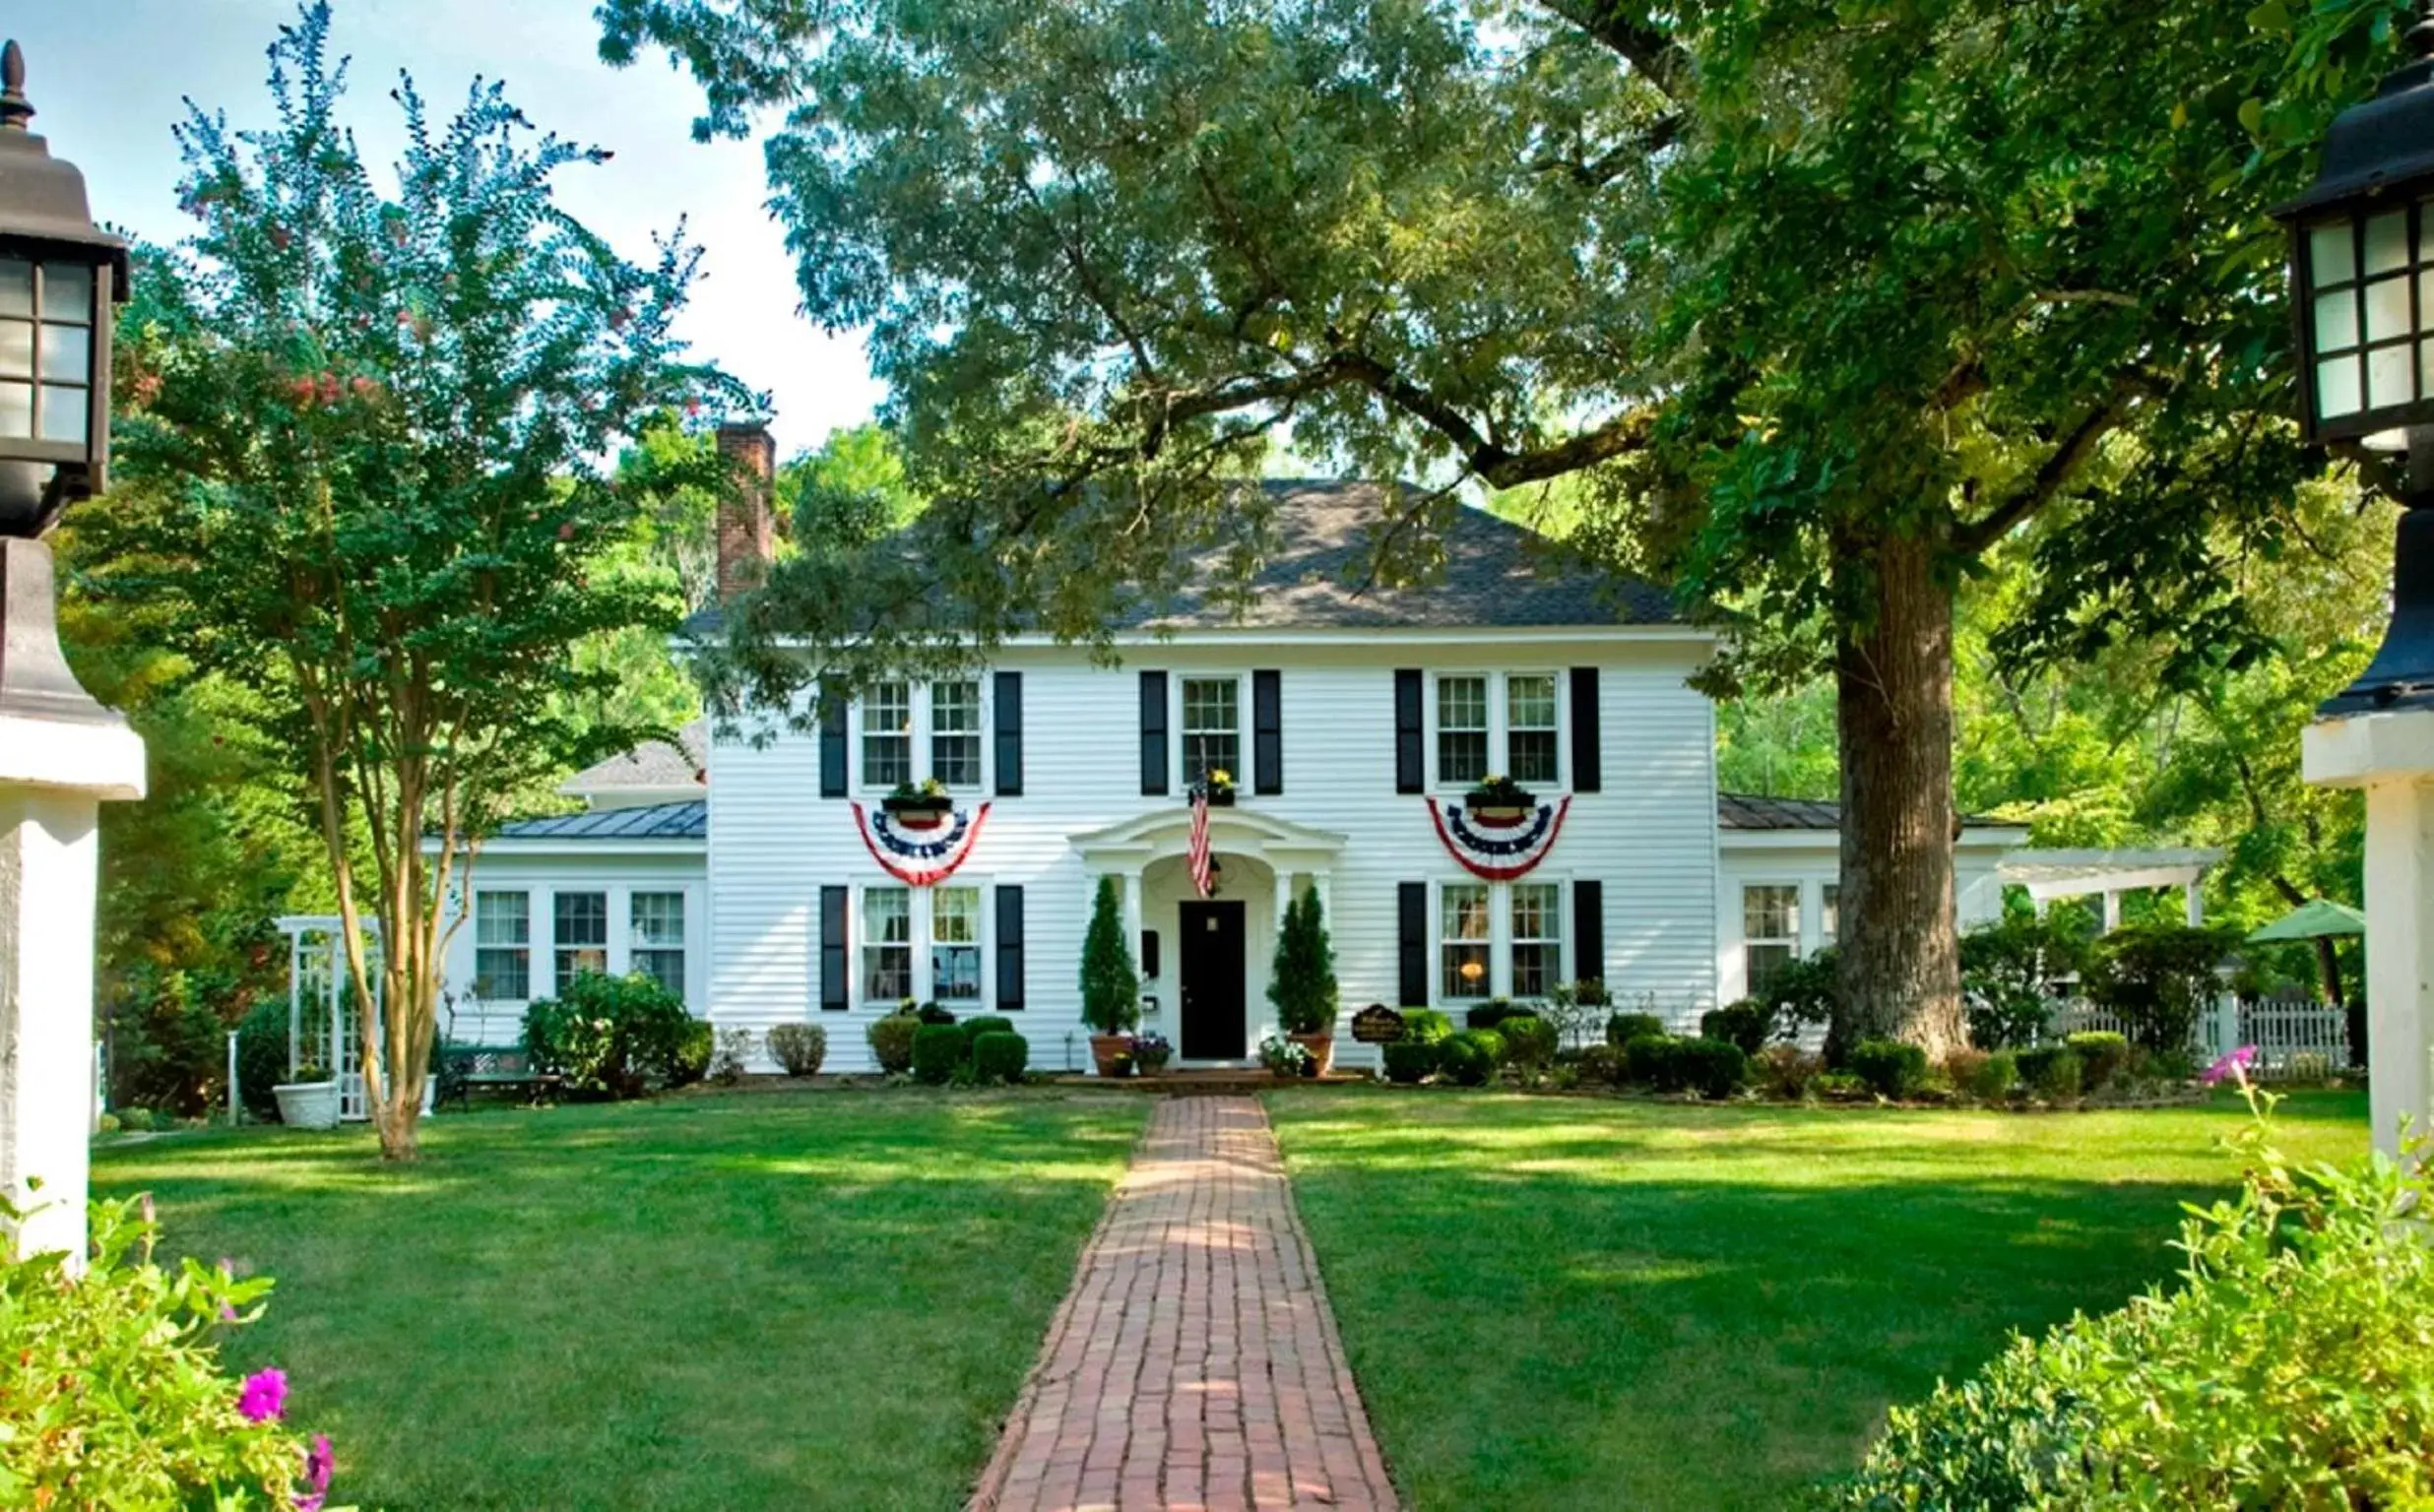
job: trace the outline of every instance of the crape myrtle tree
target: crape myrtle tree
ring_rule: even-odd
[[[765,155],[814,320],[863,328],[930,509],[892,571],[774,580],[725,649],[739,696],[777,699],[873,659],[918,662],[1024,625],[1088,638],[1174,584],[1184,547],[1228,546],[1233,567],[1258,555],[1257,493],[1229,489],[1278,444],[1375,477],[1411,480],[1377,526],[1380,573],[1426,571],[1457,487],[1562,489],[1582,550],[1660,573],[1734,636],[1708,686],[1767,688],[1828,670],[1836,683],[1844,828],[1839,1041],[1891,1032],[1938,1050],[1961,1039],[1953,897],[1952,630],[1955,590],[1996,542],[2032,536],[2039,581],[2004,642],[2018,657],[2071,658],[2128,633],[2167,634],[2186,672],[2255,654],[2211,524],[2251,554],[2279,550],[2292,483],[2323,465],[2293,439],[2278,241],[2263,210],[2302,181],[2323,121],[2380,76],[2399,0],[2207,6],[2151,0],[1555,0],[1539,5],[1462,0],[1101,0],[1048,7],[1022,0],[602,0],[603,55],[618,63],[664,47],[705,87],[704,137],[773,120]]]
[[[407,139],[393,195],[376,183],[338,118],[346,65],[329,57],[330,11],[315,3],[269,48],[274,124],[244,133],[196,108],[177,132],[188,169],[180,192],[201,229],[180,249],[144,256],[118,350],[120,497],[81,528],[95,591],[171,608],[182,651],[257,695],[246,711],[293,764],[330,858],[353,994],[385,1012],[362,1015],[362,1070],[384,1156],[412,1160],[449,939],[480,838],[507,807],[563,769],[624,746],[640,732],[581,715],[601,702],[568,648],[629,624],[673,624],[675,598],[658,582],[594,569],[629,530],[636,504],[602,469],[648,416],[728,386],[679,360],[669,327],[694,274],[695,255],[672,238],[647,265],[629,263],[552,205],[559,170],[607,157],[535,131],[495,85],[478,83],[454,119],[434,123],[409,80],[395,91]]]

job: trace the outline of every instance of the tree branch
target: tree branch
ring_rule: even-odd
[[[1689,58],[1669,31],[1651,23],[1639,9],[1624,0],[1546,0],[1547,8],[1596,41],[1625,58],[1636,72],[1677,103],[1683,103]]]
[[[2038,511],[2062,489],[2095,450],[2100,441],[2123,421],[2135,400],[2148,389],[2145,380],[2135,374],[2118,375],[2108,398],[2088,412],[2027,481],[1978,519],[1955,532],[1955,545],[1968,554],[1980,553]]]

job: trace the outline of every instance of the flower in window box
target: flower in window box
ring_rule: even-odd
[[[936,828],[943,823],[951,808],[951,798],[943,785],[933,777],[917,784],[909,782],[899,783],[882,801],[882,806],[888,815],[906,828],[917,829]]]
[[[1232,806],[1236,798],[1236,783],[1230,772],[1222,768],[1212,768],[1201,782],[1194,785],[1191,795],[1195,798],[1204,798],[1211,806]]]
[[[1519,824],[1533,812],[1536,804],[1535,796],[1505,775],[1491,775],[1465,793],[1465,806],[1469,817],[1479,824],[1496,827],[1509,827]]]

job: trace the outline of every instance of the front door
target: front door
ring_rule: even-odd
[[[1240,901],[1192,901],[1180,904],[1180,927],[1181,1057],[1189,1060],[1233,1060],[1245,1057],[1245,909]]]

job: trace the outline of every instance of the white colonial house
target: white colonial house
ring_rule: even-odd
[[[1089,1064],[1076,977],[1097,880],[1117,882],[1141,969],[1145,1028],[1167,1036],[1185,1066],[1245,1063],[1275,1019],[1265,991],[1281,910],[1303,888],[1324,900],[1346,1015],[1370,1002],[1453,1010],[1587,977],[1687,1027],[1774,960],[1832,940],[1836,843],[1832,805],[1718,795],[1712,707],[1685,680],[1712,655],[1712,632],[1681,621],[1660,590],[1567,569],[1528,530],[1472,509],[1454,516],[1441,573],[1424,588],[1360,589],[1378,494],[1369,483],[1275,481],[1276,539],[1247,612],[1185,601],[1118,636],[1119,667],[1046,639],[1017,639],[973,676],[879,684],[809,735],[784,727],[646,748],[585,772],[566,786],[586,811],[511,825],[484,846],[449,971],[457,1042],[513,1043],[526,1005],[581,970],[654,972],[720,1027],[825,1026],[832,1071],[869,1068],[865,1027],[908,998],[1015,1018],[1040,1068]],[[2002,862],[2025,839],[2018,830],[1973,824],[1963,831],[1958,901],[1965,923],[2000,912]],[[769,537],[764,499],[743,498],[721,520],[722,581],[738,582]],[[1237,779],[1235,802],[1210,809],[1211,886],[1204,897],[1191,878],[1192,787],[1220,768]],[[1511,776],[1534,801],[1500,826],[1466,816],[1463,794],[1491,773]],[[942,784],[952,810],[927,830],[893,819],[882,805],[900,782]],[[729,432],[722,441],[767,475],[766,433]]]

